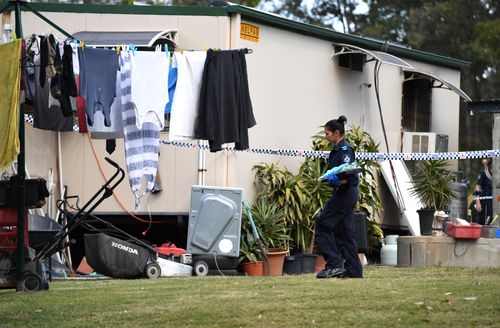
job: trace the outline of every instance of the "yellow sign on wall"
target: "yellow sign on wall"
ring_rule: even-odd
[[[240,26],[240,38],[246,40],[259,43],[260,38],[260,28],[257,26],[246,23],[241,23]]]

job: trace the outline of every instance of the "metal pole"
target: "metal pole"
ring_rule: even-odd
[[[18,177],[19,189],[18,214],[17,237],[17,291],[23,291],[22,284],[24,270],[25,249],[24,245],[25,241],[24,235],[25,225],[25,152],[25,129],[24,116],[25,108],[24,103],[21,103],[19,113],[19,129],[20,151],[17,161],[18,165]],[[16,34],[17,38],[23,38],[21,15],[21,5],[22,1],[17,0],[14,1],[15,9],[15,14]]]
[[[493,199],[492,200],[492,205],[493,211],[492,215],[491,220],[494,220],[496,215],[500,216],[500,157],[493,158],[491,169],[492,167],[492,181],[493,185],[492,192]],[[500,149],[500,113],[494,113],[493,116],[492,147],[494,149]],[[500,227],[500,218],[497,218],[496,222],[493,226]]]

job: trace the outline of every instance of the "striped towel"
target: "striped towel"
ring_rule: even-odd
[[[130,186],[134,194],[136,211],[140,208],[140,198],[153,190],[157,169],[159,152],[160,128],[159,123],[152,120],[146,120],[140,129],[136,126],[137,116],[137,112],[134,104],[131,100],[131,71],[130,52],[126,51],[120,52],[121,88],[122,113],[125,145],[125,153]],[[143,194],[138,194],[144,177],[146,178],[147,184]]]

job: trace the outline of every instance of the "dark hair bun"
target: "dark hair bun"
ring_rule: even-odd
[[[339,116],[338,120],[337,118],[338,122],[339,122],[345,125],[347,121],[347,118],[345,116],[341,115],[342,116]]]

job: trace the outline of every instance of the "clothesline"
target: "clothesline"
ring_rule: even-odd
[[[222,144],[234,142],[237,149],[243,150],[249,148],[248,129],[256,124],[253,114],[248,85],[245,55],[253,51],[247,48],[231,50],[181,51],[168,52],[158,51],[135,51],[128,47],[124,50],[95,48],[69,42],[58,42],[53,35],[43,36],[31,36],[23,59],[26,63],[26,99],[32,102],[34,108],[33,127],[58,131],[72,131],[75,112],[78,114],[79,132],[91,132],[91,138],[108,139],[124,138],[128,177],[138,207],[141,196],[138,190],[152,191],[156,174],[160,140],[160,132],[163,128],[165,114],[170,114],[170,136],[172,140],[191,138],[208,140],[212,152],[222,150]],[[144,177],[147,182],[146,189],[140,188]],[[114,148],[112,143],[107,143],[110,151]]]

